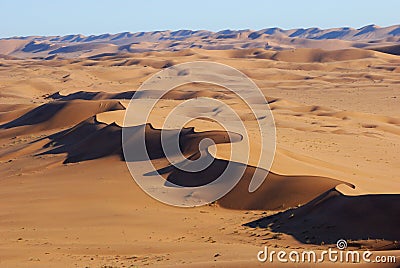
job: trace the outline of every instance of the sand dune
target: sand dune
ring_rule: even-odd
[[[9,122],[16,119],[29,111],[34,108],[33,105],[17,104],[3,104],[5,105],[1,105],[0,116],[0,122],[2,123]]]
[[[97,121],[95,117],[91,117],[70,129],[55,134],[51,136],[51,142],[44,147],[57,147],[44,153],[48,154],[67,153],[66,163],[71,162],[77,162],[114,155],[120,156],[122,160],[131,161],[142,161],[146,159],[124,159],[122,151],[122,128],[115,123],[109,124],[105,124]],[[202,139],[207,138],[213,139],[217,143],[225,143],[229,141],[229,137],[226,133],[219,131],[214,131],[196,133],[192,128],[174,131],[180,134],[180,146],[184,155],[194,155],[198,153],[199,144]],[[161,144],[161,130],[153,128],[150,124],[129,127],[132,133],[143,131],[143,127],[146,134],[146,145],[148,149],[148,153],[151,159],[160,158],[165,158]],[[76,137],[86,137],[77,143]],[[133,138],[130,142],[134,144],[139,142]]]
[[[292,51],[284,51],[278,52],[271,57],[271,59],[290,62],[321,62],[342,61],[362,59],[367,58],[374,57],[374,53],[370,51],[358,49],[348,49],[337,51],[325,51],[317,49],[299,49]]]
[[[44,104],[35,108],[15,119],[0,126],[3,130],[1,134],[4,137],[9,137],[17,135],[34,133],[46,130],[50,130],[70,126],[75,124],[90,116],[106,111],[120,110],[125,108],[117,101],[98,101],[100,102],[92,101],[73,101],[71,102],[55,102]],[[79,109],[79,113],[75,112]]]
[[[399,42],[399,24],[387,27],[381,27],[374,25],[369,25],[356,29],[347,27],[327,29],[312,28],[304,29],[292,29],[286,30],[278,28],[272,28],[257,30],[223,30],[218,32],[181,30],[182,31],[163,31],[132,33],[128,32],[113,34],[106,34],[86,36],[80,35],[54,36],[35,36],[0,39],[0,54],[10,55],[25,58],[48,58],[54,55],[59,55],[66,58],[83,57],[95,57],[99,54],[110,55],[129,52],[136,53],[151,51],[179,51],[196,48],[211,50],[249,49],[262,48],[272,50],[282,50],[300,48],[315,48],[333,50],[351,48],[363,48],[394,45]],[[124,64],[133,64],[128,59]],[[151,65],[151,59],[148,64]]]
[[[400,55],[400,45],[393,45],[391,46],[376,47],[370,49],[373,50],[385,53],[396,55]]]
[[[16,56],[37,55],[37,59],[18,60],[6,57],[0,58],[0,213],[2,234],[0,266],[17,267],[51,266],[55,264],[99,267],[128,265],[179,266],[257,266],[255,255],[263,246],[292,249],[299,248],[323,250],[332,245],[340,238],[347,239],[350,249],[386,250],[398,257],[398,206],[400,161],[398,152],[400,144],[399,91],[399,60],[394,46],[384,51],[378,50],[393,41],[387,36],[397,28],[381,28],[371,26],[360,29],[317,30],[314,37],[309,29],[287,31],[276,29],[261,31],[214,33],[222,42],[202,45],[222,47],[233,40],[242,40],[233,47],[244,45],[243,39],[255,41],[270,38],[269,45],[284,46],[290,50],[276,51],[255,46],[244,49],[221,50],[185,49],[184,39],[209,35],[204,31],[159,33],[152,37],[145,33],[146,42],[169,36],[172,40],[150,49],[161,50],[175,42],[177,51],[134,51],[141,46],[123,42],[139,37],[130,33],[87,37],[78,35],[55,37],[53,42],[70,42],[72,47],[50,46],[51,42],[40,42],[30,37],[17,42],[1,40],[5,45],[0,53]],[[176,88],[161,99],[145,124],[133,126],[123,124],[127,103],[142,82],[158,71],[171,65],[197,60],[215,61],[238,68],[256,82],[269,102],[277,126],[277,149],[273,164],[264,183],[253,193],[248,192],[249,182],[258,163],[252,157],[247,164],[230,160],[228,153],[232,142],[240,142],[240,135],[229,135],[217,123],[202,119],[188,123],[181,133],[180,148],[189,159],[214,158],[209,168],[194,174],[175,169],[165,157],[160,144],[160,129],[167,114],[178,104],[187,99],[205,97],[218,99],[238,110],[239,116],[251,130],[255,130],[254,117],[234,95],[221,87],[197,83]],[[230,163],[245,171],[240,181],[226,196],[207,206],[183,209],[165,205],[146,195],[132,179],[123,160],[139,162],[143,159],[124,159],[121,146],[121,130],[129,127],[133,132],[144,130],[151,161],[167,183],[190,186],[204,185],[214,180]],[[324,43],[330,48],[337,40],[323,40],[345,33],[339,45],[347,48],[342,50],[292,49],[304,41],[311,47]],[[216,144],[216,153],[198,146],[203,138],[211,138]],[[382,38],[370,50],[362,49],[367,38]],[[112,46],[89,46],[100,40],[112,41]],[[254,138],[251,145],[255,153],[260,149],[260,143]],[[48,59],[50,49],[60,51]],[[292,47],[287,43],[290,38],[296,38]],[[193,107],[194,114],[202,107]],[[24,48],[33,50],[22,53]]]
[[[271,210],[282,209],[303,204],[320,194],[342,182],[333,179],[307,176],[282,176],[271,172],[263,186],[255,192],[250,194],[247,190],[255,168],[248,165],[239,183],[232,191],[218,202],[223,207],[234,209],[243,209],[252,210],[256,209]],[[67,154],[64,163],[78,162],[116,155],[127,161],[141,161],[145,159],[124,159],[121,144],[122,128],[114,123],[108,125],[97,121],[93,116],[74,127],[51,136],[51,141],[45,145],[46,151],[39,154]],[[155,165],[159,168],[159,172],[168,181],[178,185],[191,187],[205,185],[217,179],[227,166],[228,161],[221,159],[215,159],[213,163],[203,171],[193,174],[178,169],[170,165],[164,154],[161,145],[161,130],[154,129],[150,124],[145,126],[131,127],[133,132],[138,132],[145,128],[146,138],[146,145],[150,159],[158,159]],[[211,138],[216,144],[229,142],[229,137],[222,131],[194,132],[194,128],[189,128],[180,133],[180,146],[183,154],[191,158],[196,158],[200,155],[199,146],[200,141],[205,138]],[[128,142],[137,143],[135,139]]]
[[[333,189],[326,192],[302,207],[291,209],[281,213],[246,224],[252,227],[260,227],[264,228],[269,227],[276,231],[291,234],[304,243],[334,243],[338,240],[344,238],[354,240],[363,240],[362,242],[358,242],[360,246],[370,246],[375,242],[370,240],[378,239],[389,241],[373,246],[376,250],[399,249],[399,245],[390,241],[398,241],[400,236],[395,227],[399,225],[400,216],[399,211],[396,207],[396,203],[399,202],[400,195],[363,195],[355,197],[348,197],[341,194],[337,191]]]
[[[99,92],[94,92],[78,91],[80,92],[75,92],[70,94],[64,95],[63,96],[62,92],[58,92],[48,96],[47,98],[51,99],[58,100],[66,101],[79,99],[82,100],[98,100],[119,99],[131,99],[135,93],[134,91],[128,92],[117,93]]]

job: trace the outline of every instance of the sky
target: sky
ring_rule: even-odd
[[[302,0],[245,1],[207,0],[188,1],[166,0],[142,0],[138,1],[120,0],[107,1],[103,0],[24,0],[2,0],[0,4],[1,11],[0,22],[0,38],[15,36],[84,34],[84,35],[108,33],[187,29],[196,30],[202,29],[216,31],[226,29],[251,29],[255,30],[272,27],[279,27],[284,29],[316,27],[324,28],[341,27],[347,26],[357,28],[371,24],[385,26],[400,24],[400,0],[373,1],[365,0],[328,0],[322,1]]]

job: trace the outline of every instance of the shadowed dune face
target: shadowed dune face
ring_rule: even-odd
[[[400,45],[390,45],[392,46],[375,47],[371,48],[371,50],[373,50],[390,54],[396,55],[400,55]]]
[[[12,121],[27,113],[35,107],[34,105],[24,104],[3,104],[1,105],[0,118],[0,123],[4,123],[4,124]]]
[[[123,110],[124,108],[119,101],[101,101],[97,102],[83,101],[72,101],[68,102],[64,101],[57,101],[44,104],[29,111],[15,119],[0,126],[0,129],[4,129],[0,135],[3,137],[11,137],[9,136],[33,133],[72,126],[89,117],[102,112],[119,110]]]
[[[255,168],[251,166],[247,166],[239,182],[229,193],[216,202],[222,207],[231,209],[248,210],[281,210],[307,203],[322,192],[323,192],[343,182],[336,180],[322,177],[304,176],[285,176],[269,172],[262,186],[254,192],[250,193],[248,190],[250,182],[254,175]],[[228,164],[228,161],[215,159],[213,163],[203,171],[192,174],[176,169],[172,169],[167,177],[168,181],[178,185],[195,187],[209,183],[215,180],[224,171]],[[240,163],[232,163],[235,165],[243,165]]]
[[[122,92],[123,93],[118,93],[96,92],[92,92],[81,91],[73,93],[66,95],[62,95],[58,92],[50,95],[46,98],[50,99],[66,101],[75,100],[79,99],[80,100],[100,100],[121,99],[131,99],[135,93],[134,91]]]
[[[233,93],[226,89],[222,87],[214,85],[205,84],[197,83],[192,83],[194,84],[180,86],[168,92],[162,96],[162,99],[177,100],[187,100],[195,98],[204,97],[220,99],[226,100],[232,97]],[[81,91],[68,94],[65,95],[60,92],[57,92],[46,97],[46,99],[58,100],[62,101],[79,100],[129,100],[134,97],[137,98],[146,97],[142,95],[150,94],[147,92],[152,90],[149,90],[146,92],[141,92],[130,91],[118,93],[97,92]]]
[[[96,121],[96,117],[92,117],[67,130],[54,134],[50,136],[51,142],[47,143],[44,148],[54,148],[41,154],[58,154],[67,153],[67,157],[65,163],[84,161],[114,155],[118,155],[123,161],[145,161],[147,158],[139,159],[125,159],[122,150],[122,127],[115,124],[106,124]],[[193,128],[185,128],[181,130],[167,130],[167,136],[179,133],[179,145],[183,155],[194,157],[199,153],[199,145],[202,140],[206,138],[213,140],[215,144],[230,142],[230,137],[226,132],[220,131],[195,132]],[[131,134],[132,138],[128,140],[129,148],[134,148],[143,138],[145,141],[147,152],[149,159],[154,159],[165,158],[161,142],[161,129],[155,129],[149,124],[130,127],[127,131]]]
[[[324,243],[333,244],[340,239],[353,240],[372,240],[376,239],[389,241],[390,242],[382,245],[375,249],[381,250],[390,249],[400,249],[399,244],[390,241],[399,241],[400,237],[397,226],[400,226],[400,210],[398,206],[400,199],[400,195],[396,194],[390,195],[376,195],[346,196],[334,190],[330,190],[316,198],[302,207],[290,209],[286,211],[245,224],[245,226],[256,228],[269,228],[275,232],[290,234],[303,243],[308,243],[319,244]],[[364,244],[368,247],[368,241],[363,241],[360,245]]]

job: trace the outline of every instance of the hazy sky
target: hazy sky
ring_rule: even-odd
[[[146,0],[139,1],[117,0],[110,1],[98,0],[70,0],[66,1],[48,0],[2,0],[0,6],[2,11],[0,18],[0,37],[35,35],[62,35],[80,33],[87,35],[91,34],[112,33],[127,31],[134,32],[143,31],[189,29],[204,29],[216,31],[223,29],[261,29],[271,27],[280,27],[284,29],[306,27],[315,27],[325,28],[347,26],[358,28],[368,24],[376,24],[382,26],[400,24],[400,0],[373,1],[365,0],[308,1],[292,0],[254,1],[250,0],[242,1],[220,1],[216,0],[178,1],[169,0],[164,1]]]

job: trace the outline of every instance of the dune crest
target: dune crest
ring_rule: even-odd
[[[399,40],[400,26],[396,25],[385,27],[379,27],[375,25],[369,25],[356,29],[347,27],[326,29],[313,28],[303,29],[290,29],[270,28],[258,30],[225,30],[214,32],[203,30],[195,31],[189,30],[144,32],[134,33],[126,32],[114,34],[106,34],[86,36],[77,34],[64,36],[36,36],[5,38],[0,39],[0,54],[10,55],[20,57],[40,57],[44,59],[52,59],[59,56],[67,58],[86,57],[96,58],[96,55],[111,56],[118,54],[154,51],[183,51],[186,56],[191,54],[190,50],[199,48],[209,50],[218,50],[260,48],[275,50],[281,50],[299,48],[314,48],[331,49],[362,48],[375,47],[380,44],[384,46],[395,45]],[[151,59],[147,65],[152,65]],[[131,64],[127,61],[123,64]]]

